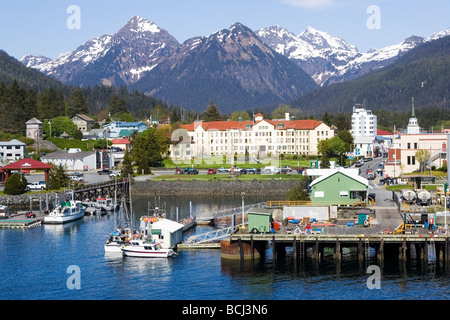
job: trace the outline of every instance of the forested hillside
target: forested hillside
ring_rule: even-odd
[[[62,84],[62,83],[31,68],[28,68],[5,52],[0,50],[0,113],[3,119],[0,123],[0,131],[16,133],[25,130],[25,122],[31,118],[36,117],[42,120],[58,116],[71,116],[78,112],[86,113],[94,117],[98,115],[107,116],[111,101],[114,97],[122,98],[126,110],[136,119],[145,119],[151,116],[157,106],[167,115],[176,120],[184,119],[195,116],[175,106],[170,106],[160,100],[136,91],[130,91],[125,87],[116,88],[111,86],[104,86],[98,85],[91,88],[79,88]],[[78,107],[73,105],[75,95],[78,100]]]

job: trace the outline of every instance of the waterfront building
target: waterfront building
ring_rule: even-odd
[[[65,170],[72,171],[92,170],[97,169],[97,153],[94,151],[86,151],[84,152],[79,149],[69,149],[69,151],[59,151],[48,154],[41,157],[42,162],[53,165],[57,166],[61,165]]]
[[[312,205],[351,205],[362,201],[367,202],[367,198],[369,186],[368,180],[356,174],[352,174],[346,171],[342,171],[338,169],[328,169],[329,172],[317,178],[310,183],[311,195],[311,201]]]
[[[151,239],[160,245],[163,249],[174,248],[180,243],[182,242],[183,238],[183,231],[184,225],[172,220],[162,219],[155,222],[151,225]],[[141,230],[143,225],[141,220]]]
[[[286,112],[285,119],[277,120],[263,119],[262,114],[256,114],[253,121],[214,121],[210,122],[198,121],[180,127],[187,131],[188,142],[174,146],[171,155],[176,157],[183,155],[193,158],[220,156],[235,154],[246,157],[249,161],[260,159],[265,156],[276,156],[282,154],[313,155],[318,155],[317,147],[320,140],[332,138],[335,130],[320,121],[314,120],[296,120]]]

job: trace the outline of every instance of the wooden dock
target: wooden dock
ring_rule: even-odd
[[[431,234],[423,235],[410,235],[406,234],[402,235],[370,234],[366,235],[362,234],[344,234],[340,235],[318,234],[314,235],[274,234],[264,234],[234,233],[227,241],[227,257],[241,260],[254,258],[255,253],[262,254],[261,250],[271,246],[274,261],[280,256],[284,255],[286,247],[292,247],[293,251],[294,259],[305,259],[308,251],[310,258],[320,260],[323,255],[324,248],[331,248],[334,252],[334,257],[337,261],[342,259],[342,248],[356,248],[358,259],[362,261],[366,259],[371,248],[375,250],[377,260],[383,262],[386,255],[390,257],[396,256],[399,260],[404,260],[416,258],[426,261],[429,259],[429,250],[433,249],[435,258],[439,261],[450,263],[450,237],[447,235],[435,235]]]

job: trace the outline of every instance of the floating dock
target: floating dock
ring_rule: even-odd
[[[43,219],[44,218],[35,218],[33,219],[10,219],[0,220],[0,228],[25,229],[41,226]]]

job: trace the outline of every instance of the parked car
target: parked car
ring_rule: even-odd
[[[292,167],[290,166],[284,166],[280,169],[286,169],[288,171],[292,171]]]
[[[217,172],[217,170],[213,168],[212,168],[208,169],[207,175],[208,174],[216,174]]]
[[[112,173],[113,172],[109,169],[103,168],[103,169],[96,172],[100,175],[104,175],[102,174],[108,175]]]
[[[289,170],[286,168],[282,168],[280,173],[283,174],[287,174]]]
[[[241,174],[247,174],[247,170],[245,169],[240,169],[239,172]]]
[[[121,175],[121,171],[113,171],[113,172],[109,174],[110,178],[115,178],[120,176]]]
[[[227,169],[223,167],[222,167],[218,169],[217,168],[217,172],[222,173],[230,172],[230,169]]]
[[[184,170],[183,168],[183,173],[186,174],[197,174],[200,172],[196,169],[190,168],[185,168]]]
[[[175,174],[183,174],[184,173],[182,169],[181,168],[177,168],[175,172]]]
[[[256,169],[254,168],[249,168],[248,170],[247,168],[247,173],[250,174],[256,174]]]
[[[70,177],[69,175],[69,179],[73,180],[71,181],[76,181],[80,182],[84,181],[84,177],[82,176],[75,175],[71,175]]]
[[[41,181],[37,182],[32,182],[27,184],[27,190],[42,190],[46,189],[46,185],[45,181]]]

